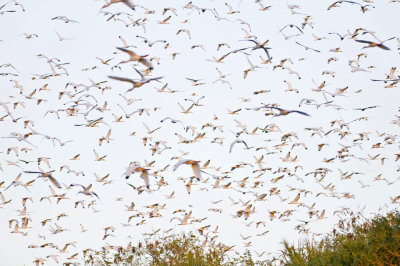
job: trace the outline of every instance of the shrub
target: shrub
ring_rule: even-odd
[[[281,256],[281,262],[286,265],[386,265],[400,265],[400,214],[397,212],[392,212],[384,216],[378,216],[370,220],[366,220],[359,215],[347,220],[343,220],[339,222],[338,228],[334,229],[332,233],[320,241],[317,242],[309,240],[297,247],[285,241]]]
[[[106,247],[100,252],[92,251],[86,255],[86,263],[90,265],[156,265],[165,266],[170,265],[207,266],[230,265],[246,265],[250,266],[263,264],[260,262],[254,262],[249,251],[243,254],[234,256],[229,255],[232,248],[221,244],[217,244],[212,247],[204,247],[199,239],[194,234],[182,234],[180,235],[173,235],[152,237],[148,237],[142,242],[135,246],[130,245],[126,248],[118,246]]]

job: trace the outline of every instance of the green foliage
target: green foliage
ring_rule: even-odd
[[[357,216],[345,221],[344,220],[339,223],[338,229],[334,229],[333,233],[318,242],[308,240],[304,243],[296,247],[285,241],[282,253],[281,262],[286,265],[386,265],[400,265],[400,214],[396,211],[383,216],[378,216],[371,220],[366,220],[360,223],[361,217]]]
[[[308,240],[298,246],[292,245],[285,241],[280,255],[269,262],[255,261],[249,251],[232,256],[232,248],[221,244],[215,244],[210,248],[203,245],[199,238],[192,234],[173,235],[148,237],[136,246],[129,245],[126,249],[119,246],[109,247],[104,247],[102,252],[92,251],[86,258],[86,264],[91,265],[146,265],[151,266],[156,265],[165,266],[169,265],[202,266],[213,266],[226,265],[230,266],[241,265],[251,266],[258,265],[292,265],[301,266],[306,265],[310,266],[323,265],[400,265],[400,214],[396,211],[383,216],[378,216],[370,220],[365,219],[359,214],[348,219],[340,221],[337,228],[330,234],[319,241]]]
[[[146,238],[144,242],[139,244],[135,247],[131,246],[125,249],[122,247],[110,247],[100,252],[92,252],[87,258],[86,263],[94,265],[147,265],[151,266],[156,265],[162,266],[173,265],[202,266],[235,265],[247,265],[245,266],[261,265],[261,262],[254,262],[249,251],[245,252],[244,254],[233,257],[228,254],[232,248],[221,244],[214,245],[212,248],[205,248],[197,237],[192,234],[184,234],[180,235],[171,235],[152,238]]]

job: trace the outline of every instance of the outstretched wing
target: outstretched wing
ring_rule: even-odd
[[[295,110],[296,111],[292,111],[306,116],[310,116],[310,115],[304,112]]]
[[[153,69],[154,68],[151,62],[148,60],[144,58],[143,58],[138,61],[150,69]]]
[[[131,56],[136,56],[136,53],[132,51],[122,47],[117,47],[117,49],[118,49],[126,53],[127,53]]]
[[[128,78],[121,77],[115,76],[108,76],[109,78],[114,79],[120,81],[133,83],[133,80]]]
[[[58,188],[61,188],[61,186],[58,182],[53,176],[49,175],[48,177],[53,184]]]
[[[369,44],[373,43],[373,42],[365,40],[360,40],[356,39],[355,41],[357,42],[364,43],[368,43]]]
[[[135,5],[132,1],[128,0],[125,0],[124,3],[125,4],[130,8],[133,10],[135,10]]]
[[[141,178],[144,180],[146,188],[148,189],[150,188],[149,179],[148,172],[146,171],[142,171]]]
[[[189,160],[183,160],[179,161],[173,168],[173,172],[174,171],[181,165],[187,162]]]
[[[193,165],[192,163],[192,167],[194,174],[195,177],[199,182],[201,178],[200,168],[198,163],[194,163]]]

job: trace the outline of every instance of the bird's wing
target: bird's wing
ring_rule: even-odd
[[[296,25],[293,25],[300,31],[303,35],[303,31]]]
[[[328,7],[327,10],[329,10],[335,6],[336,4],[341,2],[342,1],[337,1],[335,2]]]
[[[144,181],[147,189],[149,189],[150,185],[149,183],[149,179],[147,170],[145,171],[143,171],[141,175],[141,177]]]
[[[189,160],[183,160],[179,161],[173,168],[173,172],[174,171],[181,165],[188,161]]]
[[[256,45],[260,45],[259,44],[256,40],[250,39],[246,40],[242,40],[245,41],[250,41],[256,44]],[[246,49],[247,49],[247,48],[246,47]]]
[[[97,161],[99,158],[100,158],[98,154],[94,149],[93,151],[96,158]]]
[[[380,44],[377,46],[385,50],[390,50],[390,48],[386,46],[381,43],[382,44]]]
[[[171,16],[168,16],[167,18],[162,21],[164,23],[170,20],[171,18]]]
[[[267,55],[269,60],[271,60],[270,53],[269,55],[268,48],[264,47],[262,49],[264,50]]]
[[[242,140],[241,141],[245,146],[248,150],[249,148],[246,142]]]
[[[54,188],[49,185],[50,193],[51,191],[51,196],[55,197],[56,195]]]
[[[46,158],[42,158],[42,159],[46,164],[50,169],[50,163],[48,159]]]
[[[346,2],[352,4],[357,4],[361,6],[361,4],[353,1],[342,0],[341,2]]]
[[[289,24],[285,26],[278,32],[282,32],[286,27],[290,26],[290,24]]]
[[[129,82],[132,83],[135,82],[131,79],[122,77],[112,76],[108,76],[109,78],[125,82]]]
[[[135,71],[140,75],[142,81],[144,79],[144,75],[136,68],[134,66]]]
[[[356,39],[355,41],[362,43],[366,43],[370,44],[373,43],[373,42],[365,40],[360,40]]]
[[[195,104],[194,103],[185,111],[188,112],[193,108]]]
[[[81,186],[84,190],[85,188],[83,185],[74,183],[69,186]]]
[[[284,109],[274,106],[265,106],[265,108],[275,109],[279,111],[282,111]]]
[[[254,67],[254,66],[250,60],[248,56],[246,56],[246,58],[249,64],[253,69]]]
[[[135,10],[135,5],[132,1],[128,0],[125,0],[123,1],[124,3],[125,4],[130,8],[133,10]]]
[[[53,184],[58,188],[61,188],[61,186],[58,182],[53,176],[49,175],[48,177]]]
[[[178,104],[181,109],[183,113],[184,111],[185,113],[185,108],[179,103]]]
[[[163,78],[164,77],[155,77],[157,78],[152,78],[147,81],[156,81],[161,82],[159,80]]]
[[[127,53],[131,56],[136,56],[136,53],[132,51],[122,47],[117,47],[117,49],[118,49],[126,53]]]
[[[3,203],[7,202],[6,201],[4,194],[1,192],[0,191],[0,196]]]
[[[40,174],[43,172],[35,171],[24,171],[24,173],[31,173]]]
[[[310,116],[310,115],[304,112],[295,110],[296,111],[292,111],[306,116]]]
[[[90,192],[94,195],[100,200],[99,195],[98,197],[97,193],[93,192]]]
[[[136,190],[137,188],[133,185],[129,183],[127,183],[128,185],[132,187],[132,188]]]
[[[194,163],[196,164],[192,164],[192,167],[194,174],[195,177],[199,182],[201,178],[200,168],[198,163]]]
[[[236,141],[237,140],[233,141],[230,145],[229,153],[231,153],[232,150],[234,145],[238,142]]]
[[[131,166],[127,168],[127,171],[126,169],[124,176],[125,174],[126,178],[127,180],[131,174],[136,171],[136,169],[140,166],[135,165],[131,165]]]
[[[293,202],[297,202],[300,198],[300,194],[298,194],[293,201]]]
[[[225,58],[230,54],[232,53],[230,52],[228,52],[228,53],[224,55],[220,58],[219,57],[218,61],[221,61]]]
[[[226,5],[229,11],[230,12],[234,12],[233,7],[232,9],[232,5],[231,7],[230,5],[226,3],[225,5]]]
[[[150,132],[151,131],[149,127],[144,123],[142,123],[148,132]]]

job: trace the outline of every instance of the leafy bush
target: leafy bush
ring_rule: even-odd
[[[232,256],[232,248],[221,244],[215,244],[211,247],[207,247],[193,234],[170,235],[164,236],[150,236],[136,246],[129,245],[126,249],[120,246],[113,246],[103,247],[103,251],[90,251],[85,255],[86,264],[93,265],[184,265],[192,266],[245,265],[251,266],[256,265],[294,265],[298,266],[309,265],[400,265],[400,213],[392,212],[384,216],[377,216],[373,219],[367,220],[358,214],[346,219],[342,219],[332,233],[319,241],[308,240],[298,246],[292,245],[285,241],[282,252],[271,261],[254,261],[249,251],[242,254],[235,252],[236,255]]]
[[[194,234],[183,234],[181,235],[171,235],[151,238],[147,238],[136,246],[129,245],[127,248],[116,246],[103,248],[101,252],[92,251],[86,255],[86,263],[90,265],[158,265],[162,266],[173,265],[213,266],[222,265],[261,265],[261,262],[254,263],[249,251],[241,255],[231,256],[227,253],[233,248],[221,244],[217,244],[210,248],[206,248]]]
[[[339,222],[338,228],[334,229],[332,233],[319,242],[308,241],[296,247],[285,241],[281,256],[282,254],[281,262],[286,265],[400,265],[400,214],[396,211],[383,216],[378,216],[370,220],[363,219],[361,216],[355,216],[350,219]]]

